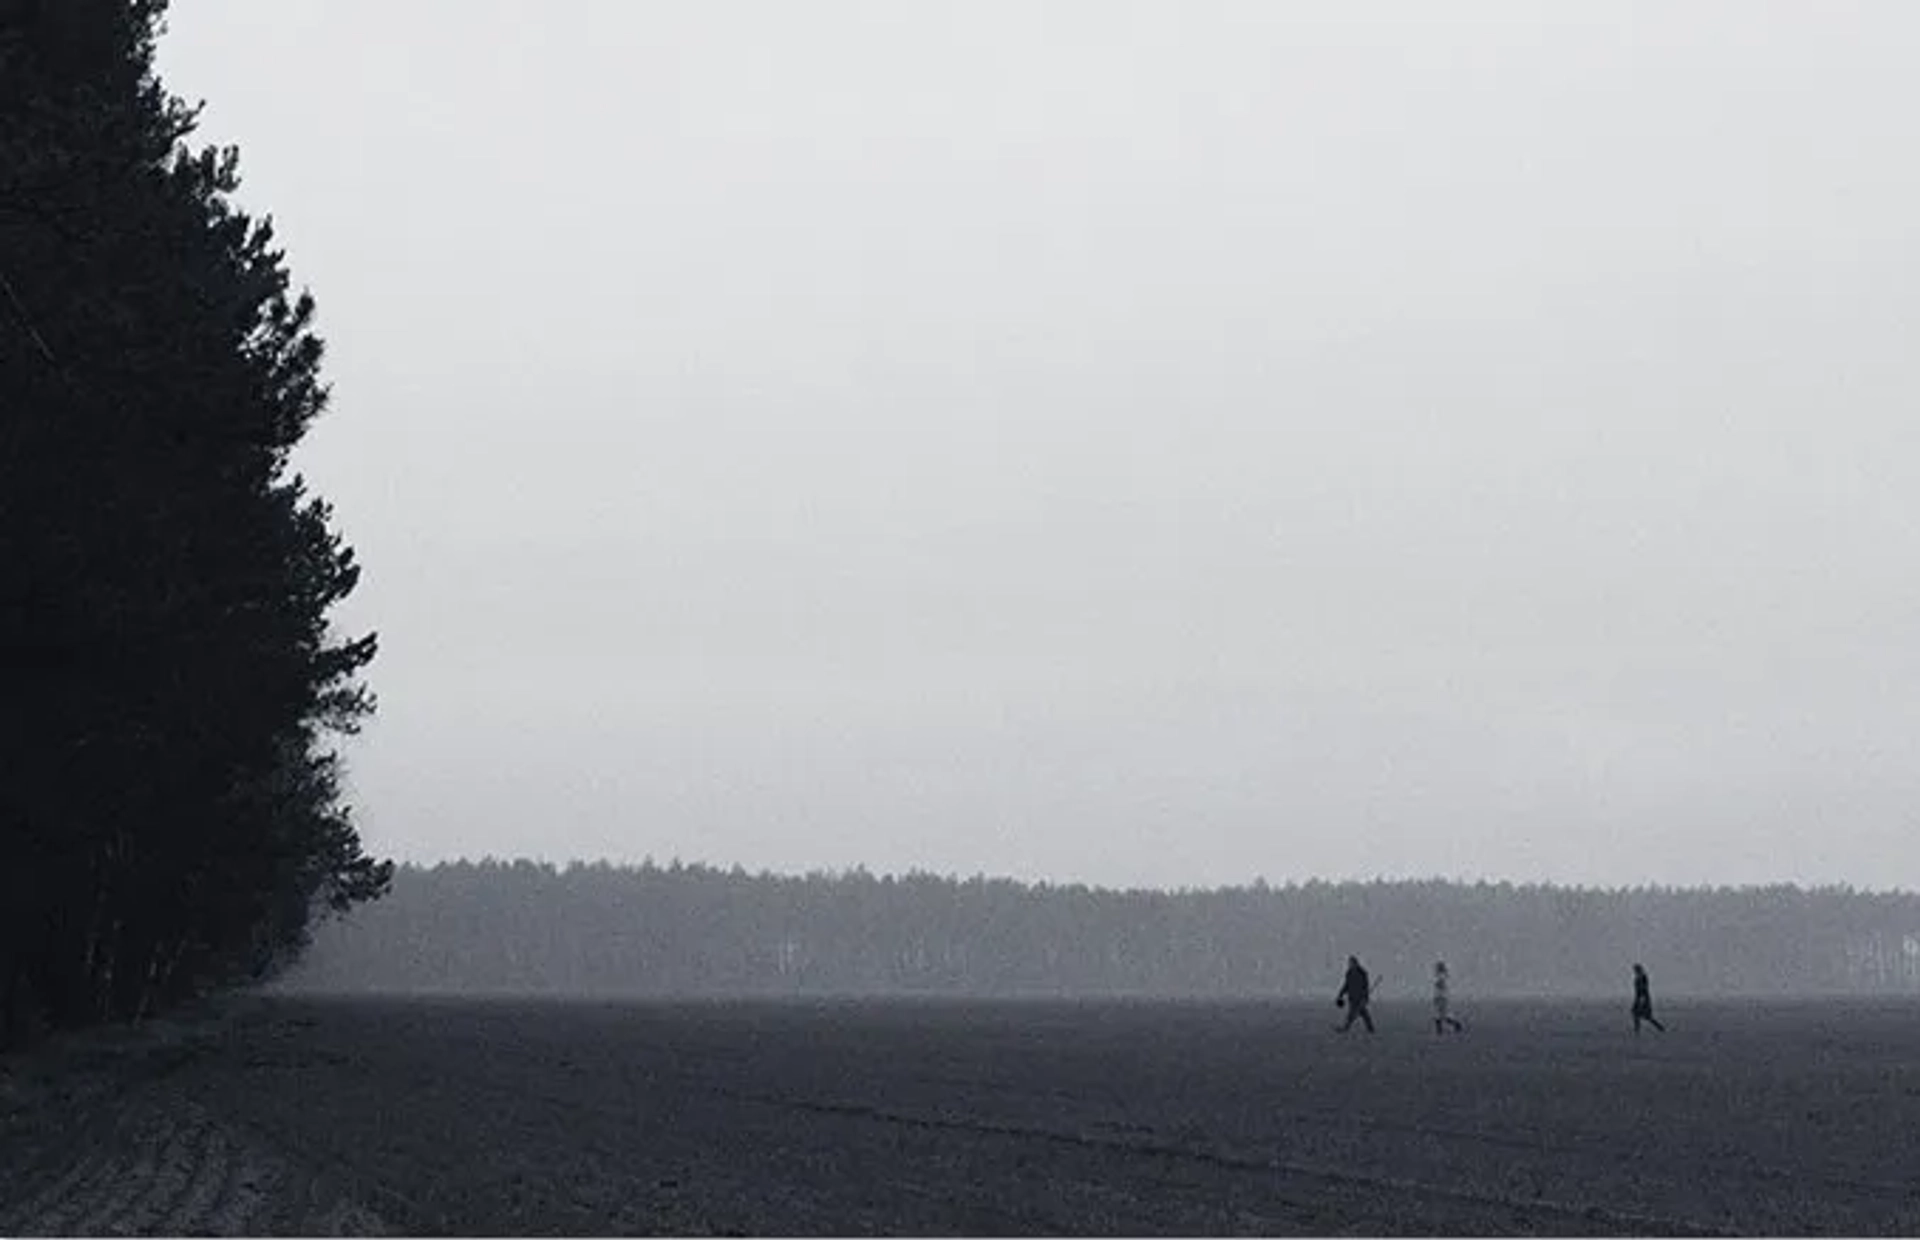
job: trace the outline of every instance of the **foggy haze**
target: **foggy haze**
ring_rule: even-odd
[[[851,866],[1164,886],[1385,874],[1597,883],[1782,881],[1920,885],[1910,810],[1920,777],[1920,455],[1915,449],[1920,12],[1891,4],[1272,5],[559,5],[199,0],[173,8],[159,66],[171,90],[208,101],[200,138],[242,147],[242,204],[273,213],[294,274],[317,295],[335,399],[299,457],[366,569],[340,625],[381,631],[380,715],[346,753],[368,851],[422,861],[462,855],[692,859],[786,870]]]
[[[1664,990],[1689,997],[1920,994],[1920,896],[1826,888],[1576,890],[1541,886],[1423,882],[1272,885],[1168,893],[860,872],[781,877],[693,866],[544,866],[490,861],[398,870],[391,894],[347,920],[327,922],[283,985],[295,992],[635,997],[884,995],[981,996],[1325,997],[1355,954],[1401,999],[1424,999],[1434,960],[1447,960],[1457,985],[1480,997],[1623,996],[1629,961],[1649,961]]]

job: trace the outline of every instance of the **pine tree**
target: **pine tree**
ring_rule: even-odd
[[[315,901],[341,909],[384,890],[391,868],[365,857],[341,799],[332,734],[352,732],[373,704],[358,675],[375,653],[373,636],[341,641],[327,627],[328,610],[354,588],[359,569],[330,524],[331,511],[288,468],[288,455],[326,403],[312,297],[294,291],[271,225],[236,210],[237,153],[187,148],[196,113],[164,91],[151,66],[164,0],[0,0],[0,668],[7,684],[0,702],[0,870],[6,873],[0,947],[11,1019],[28,1000],[61,1025],[135,1014],[203,984],[267,970],[301,945]]]

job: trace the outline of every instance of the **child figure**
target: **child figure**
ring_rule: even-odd
[[[1464,1032],[1464,1026],[1459,1020],[1451,1016],[1449,1010],[1449,981],[1448,968],[1444,961],[1436,961],[1434,966],[1433,985],[1434,1026],[1436,1035],[1443,1035],[1449,1027],[1455,1032]]]

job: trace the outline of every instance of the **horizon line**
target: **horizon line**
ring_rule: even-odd
[[[755,879],[794,880],[867,878],[878,883],[929,879],[961,885],[972,882],[1003,883],[1029,889],[1080,889],[1092,893],[1126,895],[1141,894],[1177,895],[1286,890],[1317,886],[1421,886],[1485,887],[1601,894],[1644,892],[1687,893],[1790,891],[1811,894],[1826,892],[1873,896],[1920,897],[1920,890],[1896,886],[1874,887],[1847,881],[1806,882],[1798,880],[1729,883],[1644,881],[1632,884],[1606,884],[1488,877],[1386,875],[1333,877],[1313,876],[1276,880],[1260,874],[1231,884],[1125,885],[1056,878],[1024,878],[1008,874],[943,872],[915,866],[902,870],[872,870],[864,863],[836,867],[821,866],[799,871],[684,858],[676,854],[663,861],[648,853],[640,859],[570,856],[563,859],[525,855],[509,856],[487,853],[477,857],[393,858],[396,868],[426,870],[463,865],[533,866],[560,874],[577,869],[607,868],[618,872],[700,870]]]

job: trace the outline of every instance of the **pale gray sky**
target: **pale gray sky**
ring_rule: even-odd
[[[245,206],[275,215],[295,273],[319,298],[335,403],[299,458],[366,564],[346,625],[379,628],[381,715],[349,749],[364,838],[383,855],[692,858],[788,870],[861,864],[1126,884],[1431,874],[1608,883],[1801,880],[1920,886],[1920,9],[1907,3],[901,3],[483,3],[479,0],[176,0],[160,66],[173,91],[209,102],[200,139],[241,145]]]

